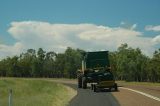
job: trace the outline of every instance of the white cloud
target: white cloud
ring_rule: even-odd
[[[158,32],[160,31],[160,25],[156,26],[149,25],[145,27],[145,30],[149,31],[153,31]]]
[[[132,31],[133,30],[137,27],[137,24],[133,24],[131,27]]]
[[[122,21],[120,24],[121,26],[122,27],[126,29],[128,29],[132,30],[136,29],[137,25],[138,24],[130,24],[132,23]]]
[[[123,21],[122,20],[120,24],[123,25],[126,23]]]
[[[14,44],[15,45],[10,46],[2,44],[0,44],[0,59],[1,59],[7,56],[12,56],[20,54],[23,50],[23,45],[20,43],[18,42]]]
[[[133,23],[132,28],[129,29],[121,27],[114,27],[114,28],[106,26],[100,26],[93,24],[53,24],[45,22],[31,21],[25,21],[21,22],[12,22],[10,27],[8,31],[12,37],[16,39],[17,41],[14,45],[10,46],[0,44],[0,57],[3,57],[9,55],[14,55],[19,53],[30,48],[37,49],[41,47],[48,51],[53,50],[56,52],[63,52],[66,48],[67,47],[79,48],[87,50],[108,50],[112,51],[117,49],[117,47],[121,45],[123,43],[127,43],[132,47],[136,48],[137,47],[141,48],[147,55],[151,55],[151,54],[154,49],[153,45],[154,45],[152,38],[146,37],[142,37],[142,33],[134,30],[134,29],[138,25],[134,24]]]
[[[158,44],[160,43],[160,35],[157,36],[152,39],[152,41],[153,43]]]

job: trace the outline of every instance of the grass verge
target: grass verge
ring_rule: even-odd
[[[0,81],[0,106],[8,106],[8,101],[9,89],[12,89],[13,91],[13,106],[64,106],[68,105],[69,102],[76,93],[74,90],[64,85],[49,81],[45,80],[38,79],[38,80],[33,79],[17,78],[1,78]]]

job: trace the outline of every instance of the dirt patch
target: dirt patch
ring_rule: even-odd
[[[120,105],[123,106],[159,106],[160,104],[160,102],[157,101],[149,98],[137,93],[130,91],[119,88],[119,92],[112,92],[112,93],[119,102]]]
[[[119,88],[119,92],[114,92],[112,93],[118,101],[119,101],[120,105],[125,106],[160,106],[160,102],[147,97],[142,95],[135,92],[134,92],[127,90]],[[118,83],[118,86],[122,86],[128,88],[129,88],[143,92],[159,98],[160,98],[160,86],[154,86],[146,85],[142,85],[138,84],[140,85],[130,84],[122,83]]]
[[[133,84],[133,85],[122,83],[118,83],[119,86],[123,86],[124,87],[129,88],[143,92],[151,95],[156,97],[160,98],[160,86],[156,86],[144,85],[137,85]]]

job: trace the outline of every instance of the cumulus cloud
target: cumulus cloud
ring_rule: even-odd
[[[145,30],[150,31],[160,32],[160,25],[156,26],[149,25],[145,27]]]
[[[52,50],[58,52],[63,52],[67,47],[80,48],[88,51],[103,50],[108,50],[112,51],[117,49],[117,47],[121,45],[123,43],[127,43],[132,47],[136,48],[138,47],[142,49],[145,53],[149,55],[154,49],[153,45],[157,38],[151,39],[153,38],[147,37],[142,37],[142,33],[133,29],[135,29],[137,25],[133,24],[131,28],[117,27],[100,26],[93,24],[54,24],[46,22],[30,21],[24,21],[20,22],[12,22],[10,27],[8,31],[13,38],[17,41],[14,45],[10,46],[6,45],[0,45],[0,56],[2,57],[8,55],[14,55],[19,53],[30,48],[37,49],[41,47],[48,51]]]
[[[20,43],[19,42],[15,43],[15,44],[10,46],[8,45],[0,44],[0,59],[1,59],[7,56],[14,56],[20,54],[23,50],[23,45]]]
[[[156,43],[154,44],[159,44],[160,42],[160,35],[157,36],[152,39],[152,42]]]

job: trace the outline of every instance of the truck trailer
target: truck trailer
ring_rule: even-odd
[[[116,92],[118,90],[117,83],[115,83],[115,80],[112,72],[111,71],[110,63],[109,60],[108,51],[97,51],[95,52],[87,52],[83,53],[82,68],[82,69],[78,71],[77,75],[78,81],[78,88],[81,88],[86,89],[87,87],[87,83],[89,83],[91,84],[91,88],[96,92],[101,91],[99,90],[108,88],[110,91],[113,87]]]

